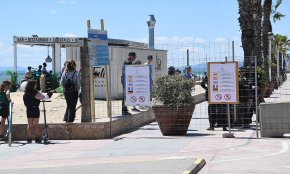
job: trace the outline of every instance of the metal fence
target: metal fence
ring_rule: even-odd
[[[259,125],[256,116],[259,109],[259,104],[263,102],[270,103],[276,103],[282,101],[290,102],[289,86],[285,85],[286,76],[282,79],[277,77],[275,90],[270,89],[269,94],[264,95],[264,91],[261,87],[255,88],[258,84],[257,70],[257,66],[255,66],[255,57],[251,57],[249,62],[244,62],[244,57],[240,55],[237,46],[233,46],[232,43],[227,42],[225,43],[214,43],[204,44],[198,43],[173,45],[171,44],[156,45],[156,49],[161,51],[162,53],[146,52],[141,48],[137,53],[137,60],[140,60],[143,65],[146,61],[146,55],[153,54],[153,78],[161,76],[166,73],[168,67],[173,66],[183,74],[187,65],[191,65],[193,76],[196,80],[196,84],[192,91],[192,96],[196,96],[203,97],[195,106],[189,127],[189,134],[196,130],[205,130],[210,127],[209,120],[209,116],[215,118],[213,130],[217,131],[223,131],[223,128],[229,129],[228,115],[230,115],[231,130],[236,131],[243,129],[259,129]],[[244,75],[239,77],[239,96],[240,104],[233,105],[229,105],[229,111],[226,104],[218,104],[209,106],[207,101],[205,101],[205,91],[200,84],[207,69],[207,62],[224,62],[226,61],[237,61],[240,68],[239,76],[243,70]],[[110,54],[114,54],[114,57],[123,57],[120,59],[113,59],[111,63],[111,73],[110,80],[112,88],[110,92],[113,97],[111,101],[112,115],[112,120],[117,120],[122,118],[122,95],[121,73],[123,63],[131,50],[127,50],[111,51]],[[95,88],[95,92],[97,96],[95,100],[95,122],[109,122],[110,118],[108,117],[107,102],[105,98],[105,90],[104,71],[103,67],[95,68],[97,79],[94,84]],[[129,113],[132,115],[140,114],[140,123],[144,117],[142,114],[151,109],[150,107],[136,107],[128,106]],[[66,105],[64,100],[57,105],[47,107],[47,115],[55,115],[54,111],[64,110]],[[123,125],[128,131],[135,130],[139,126],[127,124]],[[81,122],[81,109],[77,110],[76,123]],[[59,122],[62,122],[62,116],[58,113]],[[163,55],[163,50],[167,50],[167,56]],[[56,122],[47,117],[49,123]],[[288,113],[286,115],[284,119],[288,119]],[[247,67],[243,64],[252,65]],[[277,123],[277,127],[282,126]]]
[[[192,96],[205,95],[205,90],[200,85],[203,75],[207,70],[207,63],[212,62],[237,61],[240,68],[245,64],[243,56],[235,56],[233,59],[233,52],[235,49],[228,43],[213,43],[211,44],[195,44],[173,45],[158,45],[157,48],[163,50],[167,50],[167,67],[172,66],[184,73],[184,69],[188,64],[192,66],[192,73],[194,73],[197,82],[192,92]],[[230,111],[231,125],[233,129],[250,128],[256,119],[254,114],[256,111],[255,99],[259,97],[255,93],[254,87],[255,85],[255,75],[254,56],[249,64],[253,67],[246,67],[244,77],[239,79],[239,86],[240,87],[239,94],[241,103],[237,105],[230,105]],[[196,104],[189,129],[190,130],[206,130],[209,126],[209,114],[216,119],[214,130],[222,130],[225,126],[228,130],[228,112],[226,104],[218,104],[209,107],[207,101],[205,101],[200,103]],[[108,120],[107,112],[106,101],[96,100],[95,105],[96,122],[101,121]],[[112,99],[112,115],[113,119],[118,118],[122,115],[122,101],[119,99]],[[139,114],[150,109],[147,107],[136,107],[128,106],[130,114]],[[144,56],[136,58],[143,63],[147,60]],[[123,60],[114,62],[112,63],[122,66]],[[127,52],[122,54],[125,61]],[[134,129],[137,127],[131,126],[127,129]],[[118,88],[122,88],[121,84],[117,84]],[[97,92],[99,86],[95,85]],[[114,80],[120,80],[119,78]],[[114,91],[110,92],[114,94]]]

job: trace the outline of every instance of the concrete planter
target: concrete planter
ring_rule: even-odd
[[[196,105],[189,105],[185,106],[153,106],[153,111],[161,131],[163,135],[185,135],[187,132],[192,116],[195,106]]]
[[[266,85],[266,89],[265,98],[271,97],[270,96],[272,93],[274,89],[274,85],[273,82],[271,82]]]

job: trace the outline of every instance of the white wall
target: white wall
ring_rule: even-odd
[[[163,50],[141,49],[137,48],[133,48],[114,46],[109,46],[110,69],[111,71],[111,95],[112,99],[118,99],[122,98],[122,88],[121,79],[123,62],[128,58],[128,52],[135,52],[137,56],[136,60],[140,60],[143,65],[147,60],[147,55],[153,55],[153,64],[152,69],[153,79],[161,75],[167,74],[167,51]],[[105,99],[105,84],[104,71],[104,67],[95,67],[95,71],[100,75],[94,81],[95,88],[94,93],[95,98],[101,99]],[[79,69],[80,65],[80,48],[75,47],[71,47],[66,50],[67,59],[71,59],[71,58],[75,60]]]

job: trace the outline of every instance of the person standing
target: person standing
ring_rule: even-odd
[[[225,108],[226,110],[226,105],[224,104],[208,104],[208,108],[209,124],[210,124],[209,128],[206,129],[209,130],[214,130],[216,124],[218,124],[222,126],[223,127],[223,131],[227,131],[226,124],[227,126],[226,119],[226,113]],[[206,91],[205,93],[206,101],[208,101],[208,76],[206,75],[201,83],[201,87],[205,89]]]
[[[176,74],[176,70],[175,67],[171,66],[168,68],[168,75],[175,75]]]
[[[149,72],[151,77],[150,86],[150,101],[152,101],[153,84],[153,82],[154,78],[155,80],[155,74],[153,72],[153,57],[152,55],[148,55],[147,58],[147,62],[144,63],[144,65],[148,65],[149,67],[149,71],[151,72]],[[152,107],[146,106],[148,107],[144,107],[144,109],[148,110]],[[142,106],[141,109],[143,109]]]
[[[74,122],[75,118],[76,107],[78,98],[78,93],[80,89],[81,84],[80,79],[80,77],[77,71],[76,70],[76,64],[74,60],[69,60],[66,65],[66,70],[62,75],[60,82],[61,86],[63,86],[64,90],[64,94],[67,106],[66,111],[64,115],[63,121],[68,122]]]
[[[144,63],[144,65],[152,65],[153,63],[153,56],[152,55],[148,55],[147,58],[147,62]]]
[[[35,78],[37,81],[37,90],[40,90],[40,78],[42,74],[42,65],[39,65],[38,69],[35,73]]]
[[[188,66],[185,68],[185,72],[184,77],[188,79],[191,79],[192,77],[191,72],[191,68],[192,67]]]
[[[44,73],[45,77],[49,76],[49,74],[46,68],[47,66],[47,65],[44,61],[43,65],[42,72],[43,75]]]
[[[63,74],[63,72],[64,72],[66,68],[67,60],[66,60],[63,65],[64,65],[61,71],[61,74]]]
[[[28,121],[27,128],[27,143],[32,143],[32,132],[34,132],[35,140],[35,143],[40,143],[42,142],[41,137],[41,132],[39,126],[40,109],[39,111],[40,100],[44,100],[51,97],[52,96],[52,92],[48,92],[47,95],[49,97],[47,97],[37,90],[37,82],[33,80],[29,80],[25,89],[25,92],[23,96],[23,100],[26,107],[27,121]],[[34,127],[34,131],[33,130]]]
[[[125,90],[125,67],[126,65],[130,65],[134,64],[134,62],[136,58],[136,53],[134,52],[129,52],[128,57],[126,61],[125,60],[123,64],[122,71],[121,81],[123,88],[123,92],[122,107],[122,115],[128,115],[130,114],[127,107],[126,105],[125,107],[126,88]]]
[[[33,73],[30,66],[28,66],[28,68],[26,69],[28,69],[25,73],[25,80],[28,80],[32,78],[33,77]]]
[[[0,87],[0,99],[1,109],[2,107],[0,114],[3,117],[1,117],[0,134],[0,139],[4,138],[5,130],[5,122],[9,114],[9,104],[11,101],[10,94],[9,90],[11,82],[9,81],[3,81]]]

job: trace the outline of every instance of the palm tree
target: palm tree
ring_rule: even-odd
[[[272,32],[272,27],[270,18],[272,6],[272,0],[264,0],[263,7],[263,13],[262,30],[262,46],[263,50],[264,62],[268,62],[269,58],[268,51],[269,48],[268,47],[269,44],[268,39],[268,33],[271,32]],[[269,65],[268,63],[264,63],[265,67],[264,66],[265,71],[269,69]],[[266,73],[267,79],[269,79],[269,77],[268,73]]]
[[[249,65],[251,61],[250,56],[253,54],[254,48],[255,43],[253,37],[254,39],[255,34],[253,26],[254,26],[253,15],[253,11],[252,9],[253,5],[253,1],[251,0],[238,0],[239,8],[239,12],[240,16],[238,19],[239,21],[242,34],[241,36],[243,51],[244,49],[244,66],[245,66]]]
[[[282,17],[285,17],[285,15],[280,13],[281,12],[277,11],[278,7],[281,5],[282,1],[283,0],[277,0],[277,1],[271,12],[273,16],[273,21],[276,22],[276,21],[280,21]]]
[[[279,20],[283,17],[286,16],[277,11],[278,7],[281,5],[282,1],[283,0],[277,0],[275,5],[276,6],[272,7],[272,0],[264,0],[263,7],[263,13],[262,32],[262,43],[263,55],[265,59],[264,62],[268,62],[269,58],[268,51],[269,47],[268,38],[268,33],[271,32],[272,32],[271,15],[272,13],[273,19],[274,23],[275,22]],[[270,64],[266,63],[264,68],[265,70],[269,69],[269,65]],[[268,75],[267,73],[267,78],[269,78]]]
[[[261,24],[262,20],[262,11],[261,0],[257,0],[253,1],[253,3],[254,8],[253,9],[253,17],[254,31],[254,56],[258,57],[257,58],[257,62],[258,66],[261,66],[263,64],[262,53],[262,49],[261,45],[262,43],[261,36],[262,28]]]
[[[284,58],[286,57],[284,57],[287,51],[288,47],[288,46],[290,42],[288,39],[288,37],[284,35],[276,34],[275,37],[276,43],[275,41],[276,46],[276,50],[275,50],[277,55],[276,56],[277,59],[279,59],[279,62],[277,62],[277,66],[279,66],[279,70],[282,70],[283,72],[284,66]]]

